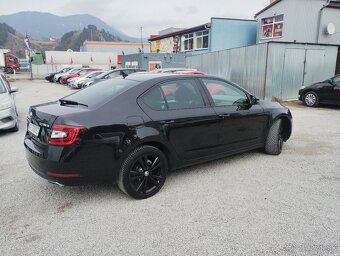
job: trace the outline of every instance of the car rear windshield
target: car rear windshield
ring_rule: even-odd
[[[106,103],[110,99],[112,99],[131,88],[138,84],[138,81],[122,79],[116,78],[118,79],[112,79],[94,84],[86,88],[68,96],[62,99],[73,101],[93,107],[99,105]]]

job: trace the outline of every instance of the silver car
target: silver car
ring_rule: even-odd
[[[9,83],[4,76],[0,74],[0,130],[3,130],[18,131],[19,127],[18,116],[13,93],[19,91],[15,88],[11,88]]]

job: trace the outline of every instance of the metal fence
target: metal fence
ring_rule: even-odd
[[[284,100],[291,99],[296,99],[298,95],[298,90],[301,86],[325,79],[334,75],[337,55],[337,46],[314,45],[285,43],[272,43],[259,44],[251,46],[224,50],[200,55],[191,56],[186,58],[186,66],[189,68],[194,68],[204,72],[224,78],[240,85],[261,99],[270,99],[274,97]]]

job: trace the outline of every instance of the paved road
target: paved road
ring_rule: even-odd
[[[281,156],[271,156],[255,151],[189,168],[170,174],[164,187],[156,196],[146,200],[138,201],[131,199],[120,192],[116,186],[105,185],[74,187],[60,187],[50,184],[32,172],[25,159],[23,141],[25,130],[25,116],[30,105],[57,99],[71,92],[67,87],[41,82],[18,81],[11,84],[18,87],[17,100],[21,129],[16,133],[0,133],[0,255],[222,255],[340,255],[340,108],[306,108],[299,104],[292,104],[291,108],[294,118],[294,129],[292,138],[286,143]]]

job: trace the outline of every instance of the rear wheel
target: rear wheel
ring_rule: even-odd
[[[144,199],[152,196],[158,192],[162,187],[166,179],[168,167],[167,160],[163,153],[158,149],[154,147],[150,146],[141,146],[132,151],[127,157],[122,165],[118,179],[118,185],[121,190],[128,195],[136,199]]]
[[[278,155],[281,153],[283,144],[282,131],[282,124],[281,126],[282,121],[281,119],[277,119],[272,125],[268,133],[265,145],[265,152],[268,154],[274,155]]]
[[[303,101],[305,105],[311,107],[315,107],[319,105],[319,99],[318,95],[314,92],[312,91],[310,91],[306,93],[305,94],[303,98]]]

